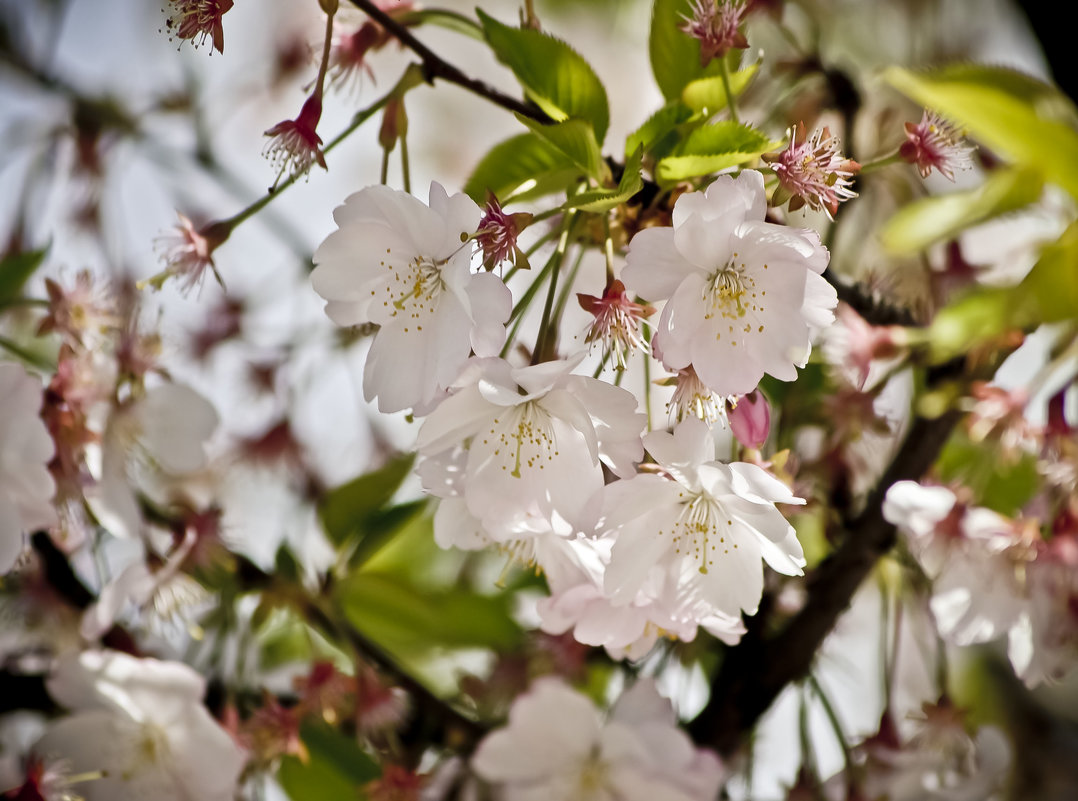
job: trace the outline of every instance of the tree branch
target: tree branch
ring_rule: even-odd
[[[744,734],[751,730],[776,697],[789,684],[808,673],[816,652],[878,559],[895,544],[895,527],[883,519],[882,506],[888,488],[899,480],[916,480],[931,467],[948,436],[963,414],[953,410],[934,420],[917,419],[894,460],[869,497],[863,513],[842,523],[847,533],[841,545],[806,578],[807,601],[802,609],[775,635],[766,639],[757,625],[737,646],[729,650],[711,688],[711,698],[706,708],[689,727],[695,740],[729,754],[736,750]]]
[[[404,45],[421,58],[424,77],[429,84],[437,78],[457,85],[506,109],[542,123],[550,123],[555,121],[534,105],[505,94],[482,81],[472,78],[437,55],[412,34],[406,27],[379,8],[373,0],[350,0],[354,5],[362,10]]]

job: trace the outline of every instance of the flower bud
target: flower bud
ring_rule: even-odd
[[[760,449],[768,437],[770,426],[770,407],[765,395],[755,390],[738,399],[726,413],[732,432],[741,444],[747,448]]]

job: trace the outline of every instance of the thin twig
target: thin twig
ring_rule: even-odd
[[[381,9],[371,0],[350,0],[354,5],[366,13],[401,43],[421,58],[425,81],[432,83],[437,79],[455,84],[506,109],[542,123],[555,122],[548,115],[535,106],[505,94],[482,81],[472,78],[440,57],[418,39],[403,25]]]

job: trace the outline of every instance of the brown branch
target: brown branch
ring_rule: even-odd
[[[472,78],[437,55],[410,32],[408,28],[379,8],[373,0],[350,0],[354,5],[362,10],[400,42],[421,58],[424,77],[429,84],[438,79],[457,85],[506,109],[542,123],[551,123],[555,121],[534,105],[505,94],[482,81]]]
[[[930,467],[962,414],[953,410],[936,419],[917,419],[888,470],[868,498],[864,511],[843,523],[847,534],[839,547],[806,578],[807,601],[802,609],[775,635],[766,639],[757,624],[737,647],[730,649],[711,686],[712,694],[707,707],[689,727],[696,741],[728,754],[736,750],[741,741],[784,688],[808,673],[816,652],[878,559],[895,544],[895,528],[882,517],[882,505],[887,489],[897,481],[920,478]]]

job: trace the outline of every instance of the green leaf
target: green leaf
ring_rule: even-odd
[[[573,181],[580,177],[581,171],[570,158],[540,135],[529,132],[511,138],[497,145],[486,154],[473,171],[464,188],[464,192],[480,205],[486,203],[486,194],[489,189],[503,204],[512,201],[520,201],[566,190]]]
[[[1038,170],[1046,180],[1059,185],[1078,199],[1078,133],[1074,108],[1056,88],[1007,68],[970,65],[959,65],[921,73],[893,67],[884,72],[885,79],[898,90],[928,108],[938,111],[943,117],[966,128],[971,136],[1008,160]]]
[[[401,24],[409,27],[428,24],[445,28],[480,41],[484,41],[483,31],[476,21],[457,12],[446,9],[429,8],[415,10],[402,15],[397,19]]]
[[[668,101],[678,99],[686,85],[700,77],[719,75],[720,63],[717,59],[713,61],[705,68],[701,66],[700,42],[681,30],[686,18],[692,18],[691,0],[655,0],[649,37],[649,53],[653,74],[662,93]]]
[[[461,587],[435,590],[427,586],[416,586],[400,576],[364,570],[351,575],[337,585],[338,600],[351,624],[384,647],[398,654],[416,655],[442,647],[487,647],[505,650],[518,642],[522,632],[511,617],[512,595],[481,596]]]
[[[974,290],[943,309],[937,314],[928,330],[928,334],[933,361],[942,362],[966,352],[979,340],[993,338],[1011,329],[1030,330],[1039,324],[1078,319],[1078,223],[1073,223],[1058,240],[1044,248],[1037,262],[1023,281],[1016,287],[993,287]]]
[[[590,122],[599,142],[603,141],[609,122],[609,109],[606,91],[593,69],[582,56],[561,40],[536,30],[513,28],[502,24],[477,8],[478,15],[488,42],[498,58],[512,70],[522,85],[528,97],[554,120],[580,119]]]
[[[349,565],[354,568],[363,564],[376,553],[385,544],[411,523],[414,519],[425,511],[428,505],[428,499],[424,498],[376,511],[364,519],[359,532],[361,536],[355,550],[349,558]]]
[[[697,113],[712,114],[727,107],[727,95],[721,76],[713,76],[690,81],[681,92],[681,99],[683,103]],[[754,64],[733,73],[729,77],[730,87],[735,97],[741,94],[752,80],[759,68],[759,64]]]
[[[640,147],[649,152],[664,150],[665,141],[677,126],[689,120],[693,112],[679,101],[674,101],[664,106],[655,113],[627,138],[625,149],[626,157]]]
[[[300,727],[300,737],[307,749],[308,757],[306,761],[294,756],[286,756],[281,762],[277,778],[283,789],[293,801],[356,801],[359,786],[381,776],[381,767],[354,740],[325,723],[306,721]]]
[[[0,260],[0,305],[18,296],[25,284],[43,262],[48,252],[48,247],[39,250],[18,252],[7,256]]]
[[[944,482],[960,482],[974,492],[976,505],[985,506],[1003,515],[1014,516],[1033,497],[1040,485],[1036,455],[1024,452],[1011,456],[1000,453],[997,446],[972,442],[965,431],[956,430],[945,446],[935,466]]]
[[[328,538],[336,545],[341,545],[362,526],[365,520],[388,503],[410,472],[415,456],[413,452],[399,455],[377,470],[364,474],[341,486],[329,491],[319,506],[319,515]]]
[[[748,161],[779,146],[782,142],[774,142],[752,127],[728,121],[723,121],[694,129],[672,155],[660,160],[656,168],[656,178],[661,182],[669,183],[710,174]]]
[[[638,147],[634,153],[627,159],[623,173],[617,187],[613,189],[602,189],[583,192],[570,197],[563,207],[565,210],[578,209],[587,212],[598,213],[606,211],[626,201],[642,189],[643,181],[640,173],[643,153],[642,148]]]
[[[925,198],[906,205],[886,222],[880,234],[882,243],[890,252],[898,254],[910,254],[918,252],[937,242],[953,238],[964,229],[1035,202],[1041,195],[1043,181],[1038,171],[1025,167],[1016,167],[994,171],[983,185],[973,190]]]
[[[598,141],[590,123],[577,119],[546,125],[538,123],[518,114],[517,118],[525,125],[552,145],[588,175],[601,183],[605,183],[609,175],[609,170],[602,158]]]

